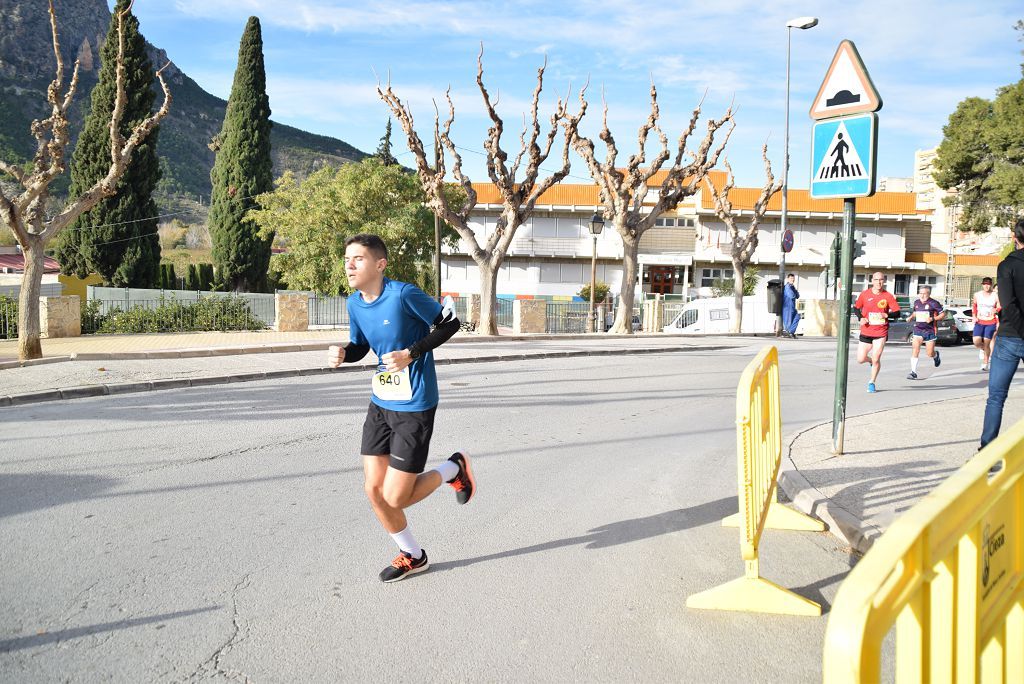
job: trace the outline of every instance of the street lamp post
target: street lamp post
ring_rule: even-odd
[[[791,42],[791,30],[795,28],[803,30],[810,29],[818,24],[818,17],[800,17],[789,21],[786,25],[787,31],[786,88],[785,108],[784,157],[782,184],[781,224],[779,240],[780,248],[780,256],[778,278],[780,292],[784,292],[786,252],[782,250],[782,239],[788,227],[787,219],[788,199],[789,140],[789,129],[790,117],[789,113],[790,97],[790,64]],[[778,336],[782,334],[782,311],[780,305],[779,309],[776,330]]]
[[[603,230],[604,222],[600,213],[595,211],[588,224],[592,237],[592,263],[590,287],[590,298],[589,313],[587,327],[587,332],[591,333],[595,331],[595,301],[596,279],[596,251],[597,239]]]

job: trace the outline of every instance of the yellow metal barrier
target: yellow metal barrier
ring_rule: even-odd
[[[880,644],[896,624],[896,682],[1024,682],[1024,419],[992,443],[898,520],[881,536],[840,587],[826,631],[823,674],[827,684],[880,681]],[[990,468],[1002,461],[1002,470],[990,475]]]
[[[778,351],[773,345],[760,352],[744,371],[737,389],[737,459],[740,512],[723,520],[723,526],[739,526],[741,551],[746,567],[745,575],[736,580],[688,597],[686,604],[690,608],[733,610],[815,616],[821,613],[819,605],[761,577],[759,572],[758,547],[764,528],[821,531],[825,528],[821,522],[779,504],[776,498],[777,478],[782,456],[781,421]]]

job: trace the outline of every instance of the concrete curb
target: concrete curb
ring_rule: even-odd
[[[58,363],[73,360],[73,356],[59,356],[23,361],[16,360],[10,361],[0,361],[0,370],[7,369],[47,364]]]
[[[129,352],[79,352],[65,355],[27,361],[9,360],[0,362],[0,370],[40,364],[76,361],[175,359],[266,353],[288,353],[308,351],[323,351],[338,341],[305,341],[292,343],[283,342],[215,347],[199,347],[176,349],[165,349]],[[477,334],[453,337],[446,344],[471,344],[501,342],[594,340],[687,339],[696,340],[710,337],[741,338],[775,338],[769,334],[698,334],[650,333],[620,334],[595,333],[591,334],[547,334],[486,336]]]
[[[883,530],[862,520],[830,499],[808,481],[792,460],[791,455],[793,446],[800,437],[811,430],[832,423],[828,421],[807,428],[798,433],[790,440],[787,452],[782,460],[778,480],[778,485],[797,509],[824,522],[832,534],[843,541],[859,554],[866,554]]]
[[[263,371],[191,378],[173,378],[144,381],[82,386],[10,395],[0,395],[0,407],[11,407],[34,403],[81,398],[193,387],[205,387],[221,384],[361,371],[376,365],[371,363],[358,363],[334,369],[325,366],[317,367]],[[726,349],[727,345],[700,347],[607,349],[510,354],[496,354],[474,357],[435,359],[435,365],[449,365],[503,361],[563,358],[587,356],[635,355],[646,354],[700,352]]]

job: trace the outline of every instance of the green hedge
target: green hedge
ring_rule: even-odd
[[[0,339],[16,339],[18,336],[18,300],[4,295],[0,295]]]
[[[207,297],[194,302],[182,302],[160,298],[155,307],[134,307],[126,311],[118,307],[103,311],[100,300],[91,300],[82,309],[82,333],[133,333],[250,330],[263,330],[266,325],[252,313],[245,299],[238,297]]]

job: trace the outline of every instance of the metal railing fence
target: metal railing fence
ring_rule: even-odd
[[[590,314],[590,307],[589,302],[563,301],[548,301],[546,309],[546,319],[545,332],[553,334],[580,334],[586,332],[588,318]]]

